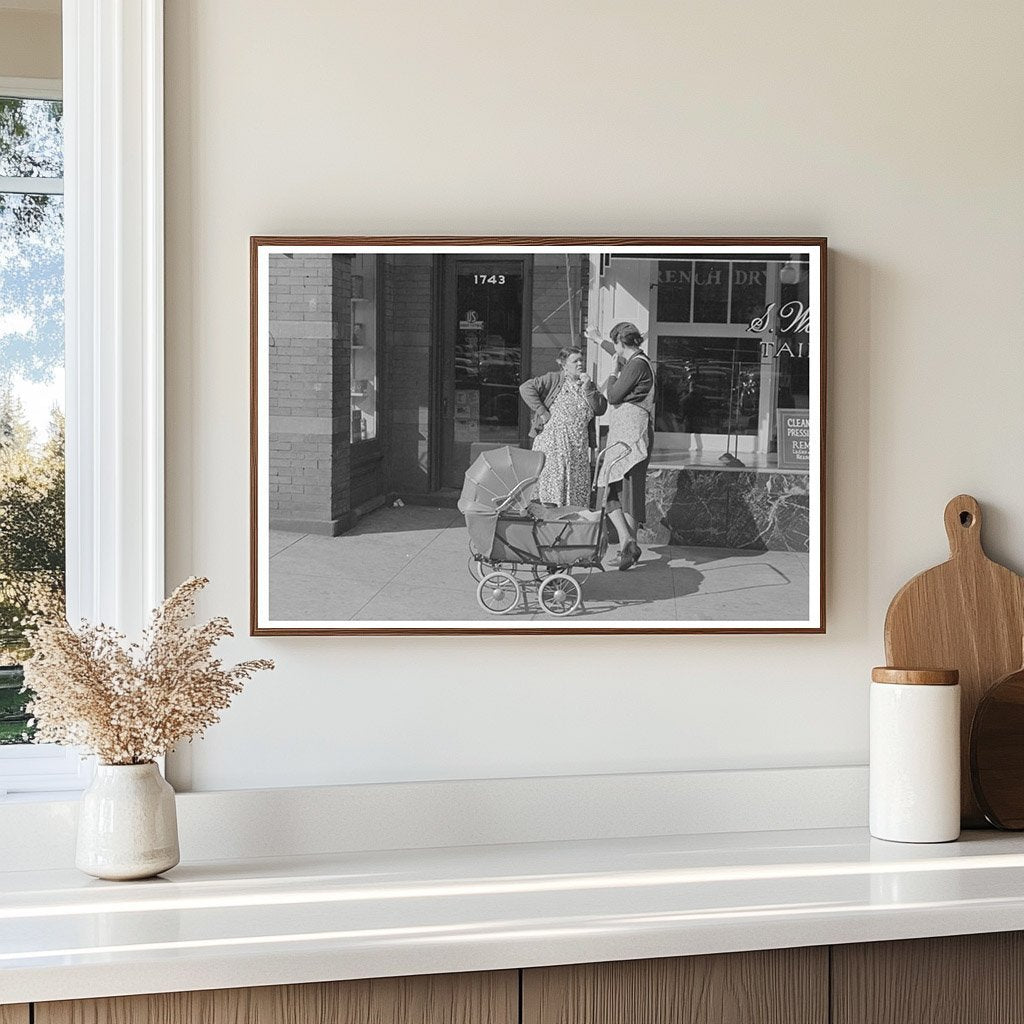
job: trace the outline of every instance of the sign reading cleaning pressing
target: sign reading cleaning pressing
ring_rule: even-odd
[[[808,409],[781,409],[777,411],[778,423],[778,468],[783,469],[808,469],[810,460],[810,413]]]

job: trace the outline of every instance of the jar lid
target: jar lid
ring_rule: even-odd
[[[919,669],[904,669],[889,667],[874,667],[871,676],[873,682],[887,684],[920,685],[935,685],[942,686],[957,685],[959,681],[959,672],[955,669],[925,668]]]

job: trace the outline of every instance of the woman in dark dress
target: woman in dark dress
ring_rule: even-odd
[[[604,458],[597,484],[606,487],[606,509],[619,538],[618,569],[627,570],[638,561],[642,552],[636,541],[638,527],[646,521],[646,477],[654,437],[653,420],[655,384],[655,372],[649,359],[640,349],[643,340],[639,329],[632,323],[625,322],[614,325],[610,334],[618,359],[619,370],[607,379],[606,392],[609,408],[609,425]]]

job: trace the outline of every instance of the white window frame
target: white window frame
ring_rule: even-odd
[[[71,622],[82,617],[111,624],[131,635],[139,634],[148,613],[164,596],[163,85],[163,0],[63,0],[63,83],[17,79],[22,88],[50,89],[46,98],[64,97],[65,290],[67,606]],[[92,763],[63,748],[25,745],[0,748],[0,793],[51,793],[83,788],[91,777]]]
[[[91,773],[91,765],[74,751],[50,744],[0,745],[0,797],[9,792],[38,792],[78,790],[86,784]],[[25,99],[62,100],[62,85],[61,80],[0,77],[0,97]],[[0,176],[0,192],[28,194],[64,194],[63,178],[16,178]]]

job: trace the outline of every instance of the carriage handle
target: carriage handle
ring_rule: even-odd
[[[507,510],[521,495],[525,489],[538,481],[540,477],[529,477],[519,482],[505,497],[501,502],[495,505],[495,511],[499,513]]]

